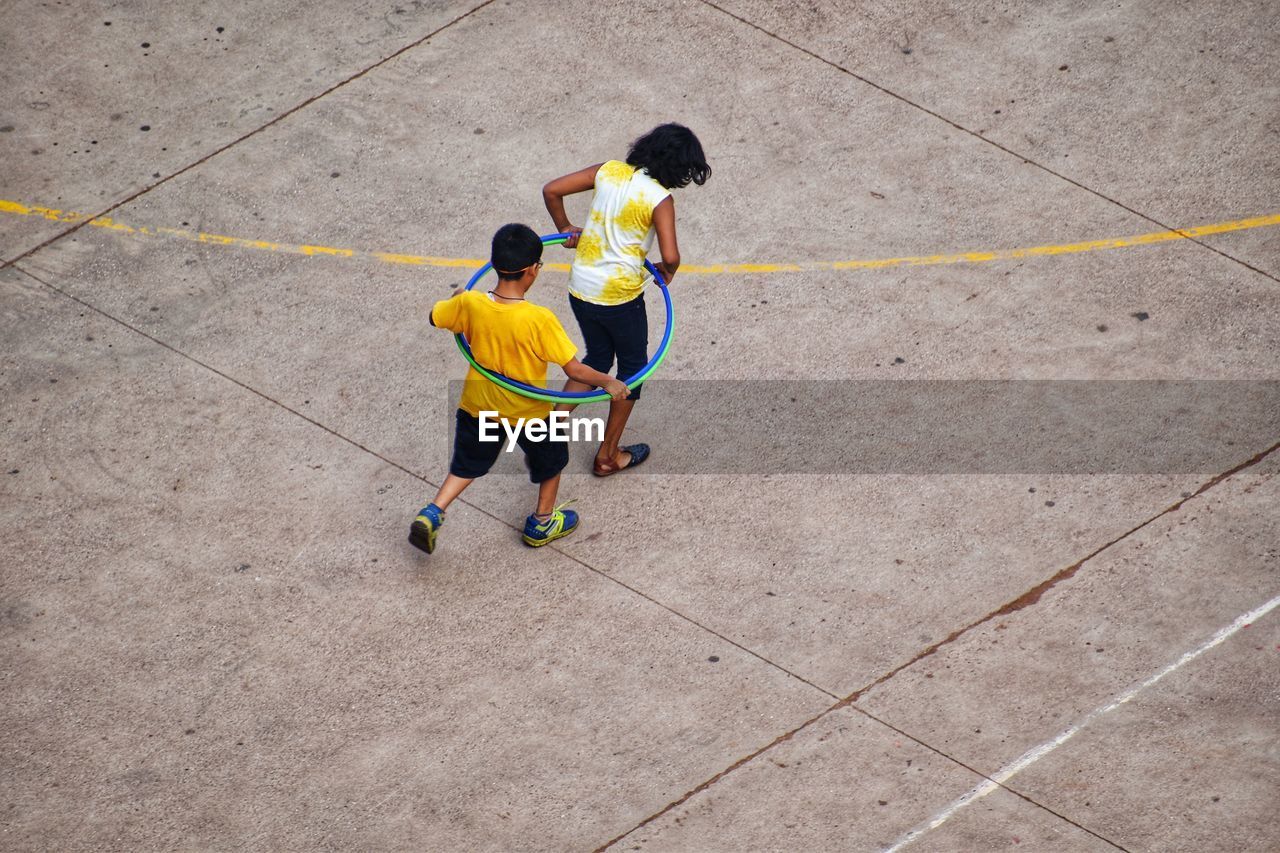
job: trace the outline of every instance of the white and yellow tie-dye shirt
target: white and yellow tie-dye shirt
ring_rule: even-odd
[[[569,291],[578,298],[599,305],[618,305],[632,300],[642,292],[647,276],[643,263],[654,241],[653,209],[671,193],[644,171],[620,161],[608,161],[597,170],[590,213],[578,242],[576,255],[570,272]]]

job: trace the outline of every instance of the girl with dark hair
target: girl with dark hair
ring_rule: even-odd
[[[634,141],[625,161],[611,160],[557,178],[543,187],[544,201],[558,231],[571,234],[564,246],[577,249],[569,278],[570,304],[581,329],[587,351],[582,363],[607,374],[617,359],[618,378],[627,379],[648,363],[648,325],[643,293],[646,280],[644,261],[656,237],[661,257],[658,267],[669,284],[679,265],[674,205],[670,190],[692,184],[703,185],[711,173],[700,143],[691,130],[679,124],[663,124]],[[612,400],[604,438],[594,460],[593,473],[604,477],[644,462],[651,450],[646,444],[619,446],[621,436],[641,389],[635,388],[625,400]],[[564,209],[564,196],[595,190],[585,227],[573,226]],[[565,384],[565,391],[585,391],[589,386],[570,380]]]

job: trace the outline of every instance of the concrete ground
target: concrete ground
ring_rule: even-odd
[[[331,0],[188,4],[9,1],[0,30],[0,484],[2,488],[0,846],[9,850],[255,849],[546,850],[1280,850],[1280,430],[1219,469],[1147,473],[719,474],[635,473],[596,481],[579,447],[561,489],[585,516],[576,535],[536,552],[518,542],[532,490],[520,475],[494,474],[464,494],[429,558],[405,543],[408,522],[447,470],[448,387],[466,365],[424,316],[506,220],[550,230],[538,189],[550,177],[615,156],[652,124],[678,119],[701,135],[715,175],[676,194],[686,271],[676,278],[677,338],[661,379],[1245,379],[1280,380],[1280,28],[1273,2],[852,3]],[[555,266],[533,293],[574,331]],[[670,413],[723,431],[729,443],[736,425],[713,408]],[[658,429],[632,436],[673,454]]]

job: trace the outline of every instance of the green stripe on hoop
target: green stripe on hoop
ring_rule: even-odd
[[[506,378],[489,370],[478,363],[460,334],[454,334],[455,343],[459,350],[472,368],[486,379],[511,394],[550,403],[570,402],[574,405],[612,400],[611,395],[603,391],[589,396],[567,399],[561,395],[554,395],[550,392],[542,393],[514,385]],[[628,390],[634,390],[650,377],[665,359],[674,335],[674,308],[666,284],[661,286],[667,315],[663,339],[653,360],[642,372],[627,383]],[[542,239],[543,245],[559,245],[568,241],[568,235]],[[468,281],[468,289],[475,283],[478,275]]]
[[[612,400],[608,393],[603,391],[595,395],[570,401],[548,394],[538,394],[513,386],[502,377],[490,371],[478,363],[459,339],[455,335],[455,343],[472,368],[488,380],[511,393],[524,397],[551,403],[571,402],[575,405]],[[673,316],[670,322],[671,331],[667,338],[667,343],[649,368],[628,385],[628,390],[633,390],[649,378],[665,359],[670,348],[670,342],[674,337],[674,323]],[[673,307],[667,308],[673,315],[674,311]]]

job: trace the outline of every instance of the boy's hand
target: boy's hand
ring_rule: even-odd
[[[566,249],[576,248],[583,229],[576,226],[570,225],[561,230],[569,235],[563,244]]]
[[[612,400],[622,400],[626,398],[630,392],[626,384],[617,378],[612,378],[602,386],[611,396]]]
[[[624,382],[587,366],[574,357],[567,362],[561,365],[566,375],[573,381],[582,383],[589,388],[597,387],[606,391],[613,400],[621,400],[627,397],[629,393],[627,386]]]

